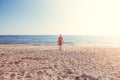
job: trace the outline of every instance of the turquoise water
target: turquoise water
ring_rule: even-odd
[[[57,45],[57,40],[58,36],[56,35],[0,35],[0,44],[23,44],[38,45]],[[86,36],[78,35],[80,36],[76,35],[64,35],[63,37],[64,41],[64,45],[111,45],[120,46],[120,37],[116,36]]]

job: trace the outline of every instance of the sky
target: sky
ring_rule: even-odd
[[[120,0],[0,0],[0,35],[56,35],[60,34],[67,35],[120,35]]]

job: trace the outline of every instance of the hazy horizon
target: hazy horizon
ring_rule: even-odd
[[[120,1],[118,0],[0,0],[0,35],[57,35],[61,34],[66,35],[112,35],[117,36],[115,35],[120,35],[120,22],[119,24],[120,18],[120,8]]]

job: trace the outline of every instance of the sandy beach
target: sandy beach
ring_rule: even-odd
[[[0,45],[0,80],[120,80],[120,47],[113,47],[105,46],[107,47],[99,46],[64,46],[62,51],[59,51],[57,46],[48,46],[24,45]]]

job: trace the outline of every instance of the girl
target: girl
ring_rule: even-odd
[[[60,34],[58,38],[58,43],[60,52],[62,50],[63,40],[63,38],[61,34]]]

